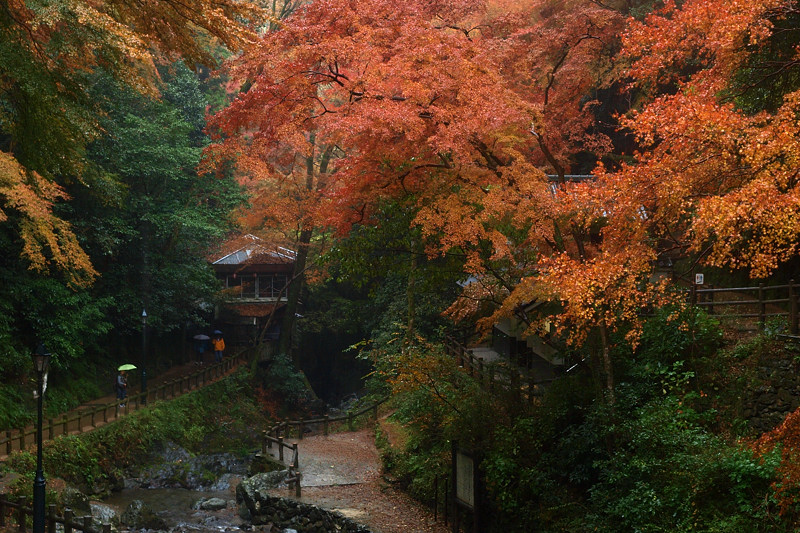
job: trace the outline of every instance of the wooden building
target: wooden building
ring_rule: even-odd
[[[214,327],[224,332],[226,343],[252,345],[260,339],[267,342],[277,340],[279,334],[288,283],[293,273],[296,256],[295,251],[268,243],[253,235],[246,235],[227,243],[226,252],[210,262],[222,286],[222,297],[215,310]],[[262,329],[267,328],[262,337]]]

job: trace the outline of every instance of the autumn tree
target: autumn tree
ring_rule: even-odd
[[[243,87],[235,102],[211,120],[221,141],[207,153],[211,162],[236,158],[239,170],[248,181],[270,191],[313,175],[313,194],[303,197],[304,212],[313,227],[345,233],[354,225],[376,224],[376,206],[386,199],[412,198],[415,213],[412,224],[418,227],[431,255],[454,249],[465,255],[467,272],[485,277],[490,260],[512,262],[519,251],[529,257],[568,249],[571,229],[564,238],[554,221],[554,204],[546,172],[563,178],[574,163],[572,155],[578,152],[602,153],[609,145],[607,138],[591,126],[592,114],[591,88],[609,71],[605,56],[623,19],[618,11],[589,2],[570,2],[556,7],[547,2],[510,3],[477,1],[392,3],[373,0],[366,5],[349,2],[315,2],[300,9],[276,31],[268,34],[230,67],[231,76]],[[271,204],[258,204],[265,219],[285,210],[286,194],[270,196]],[[505,272],[497,268],[505,298],[525,272]]]
[[[145,3],[126,1],[110,3],[78,0],[51,4],[16,0],[0,5],[0,100],[3,110],[0,120],[0,158],[3,162],[0,177],[0,215],[6,224],[15,223],[26,244],[22,256],[34,269],[41,270],[50,265],[73,272],[71,282],[79,284],[89,282],[95,273],[67,224],[51,216],[53,202],[65,200],[60,184],[79,181],[86,168],[85,146],[99,134],[98,109],[89,94],[92,72],[101,69],[141,92],[155,95],[157,75],[155,64],[162,57],[180,53],[190,63],[210,61],[211,40],[215,40],[237,51],[252,39],[253,34],[243,23],[261,12],[250,3],[227,0],[220,2],[159,0]]]

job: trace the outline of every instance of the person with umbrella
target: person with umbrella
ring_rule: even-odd
[[[214,351],[215,358],[215,362],[221,362],[223,358],[223,352],[225,348],[225,343],[220,330],[215,330],[213,333],[212,343]]]
[[[119,373],[116,379],[115,386],[120,408],[125,406],[124,400],[127,398],[127,371],[137,368],[131,364],[120,365],[118,369]]]
[[[207,343],[209,339],[208,335],[201,334],[193,335],[194,347],[196,355],[196,364],[202,364],[203,360],[203,355],[206,349]]]

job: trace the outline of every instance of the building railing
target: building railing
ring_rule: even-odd
[[[693,285],[689,292],[690,303],[704,309],[708,314],[724,318],[732,318],[757,319],[757,328],[763,330],[770,318],[785,317],[788,332],[792,335],[798,334],[798,294],[800,286],[791,279],[788,284],[776,285],[767,285],[761,283],[756,286],[734,287],[720,287],[698,288]]]

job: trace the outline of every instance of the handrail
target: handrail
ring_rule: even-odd
[[[56,516],[56,504],[50,504],[45,519],[45,523],[48,533],[55,533],[57,523],[63,525],[63,533],[71,533],[75,530],[87,533],[110,533],[112,525],[104,523],[98,528],[93,526],[93,517],[89,515],[84,516],[78,521],[70,508],[66,508],[63,517]],[[18,530],[22,533],[26,531],[27,523],[26,516],[33,516],[34,512],[32,507],[25,507],[25,497],[19,497],[17,502],[10,501],[4,494],[0,494],[0,531],[7,526],[6,521],[7,515],[16,515]],[[16,513],[9,513],[7,509],[16,510]]]
[[[246,360],[247,349],[186,376],[167,381],[146,391],[130,395],[126,398],[124,406],[120,406],[119,400],[86,408],[79,408],[74,411],[66,413],[56,420],[50,417],[42,427],[43,440],[52,440],[58,436],[85,432],[97,428],[101,422],[105,424],[122,416],[146,406],[149,401],[172,399],[211,383],[232,370]],[[14,452],[26,449],[35,444],[36,425],[14,430],[7,430],[0,438],[0,455],[9,455]]]
[[[766,318],[771,317],[787,317],[789,333],[793,335],[798,334],[798,291],[800,287],[793,279],[787,284],[773,285],[769,286],[759,282],[758,286],[744,287],[717,287],[699,288],[693,284],[688,290],[690,294],[690,304],[703,308],[711,315],[735,318],[758,318],[758,329],[763,330],[766,326]],[[729,300],[720,301],[715,299],[715,295],[726,293],[751,293],[756,292],[755,299],[751,296],[745,300]],[[721,307],[736,309],[750,305],[751,310],[733,311],[728,310],[724,313],[718,312]],[[754,312],[751,307],[758,307]],[[768,310],[768,305],[774,309]]]
[[[293,420],[284,420],[262,431],[262,445],[261,454],[266,456],[275,444],[277,448],[279,461],[285,464],[284,447],[292,452],[292,458],[288,466],[289,473],[287,479],[290,489],[294,487],[296,497],[301,497],[301,482],[302,474],[299,468],[299,456],[298,443],[286,443],[285,438],[291,438],[291,427],[297,427],[297,439],[302,440],[308,425],[323,424],[323,434],[327,436],[329,432],[330,423],[347,421],[349,430],[353,429],[354,419],[370,411],[377,421],[377,412],[378,406],[384,403],[389,398],[386,397],[357,411],[348,411],[346,415],[332,417],[325,415],[320,418]]]

